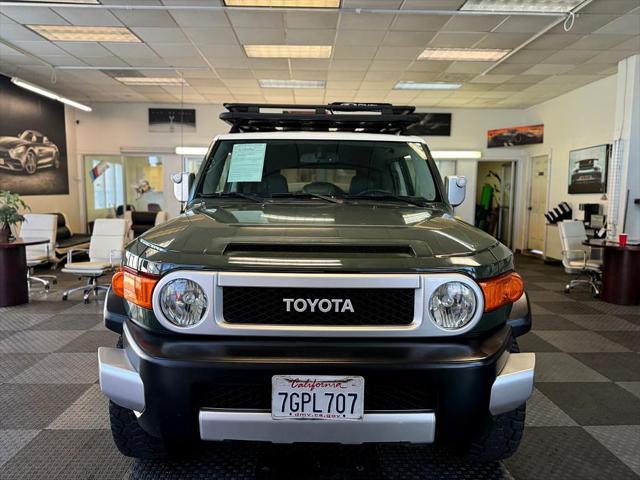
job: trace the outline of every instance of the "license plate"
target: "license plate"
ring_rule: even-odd
[[[364,384],[364,378],[358,376],[352,377],[330,376],[272,376],[272,419],[307,419],[330,420],[359,420],[363,418]]]

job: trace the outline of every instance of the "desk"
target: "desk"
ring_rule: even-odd
[[[621,247],[618,242],[598,239],[590,239],[582,243],[593,248],[603,248],[603,288],[601,298],[606,302],[623,305],[635,305],[640,304],[640,245],[628,245]]]
[[[39,239],[27,239],[16,238],[15,240],[9,241],[0,241],[0,307],[12,306],[27,303],[29,299],[28,294],[27,272],[26,253],[25,246],[49,243],[49,240],[45,238]]]

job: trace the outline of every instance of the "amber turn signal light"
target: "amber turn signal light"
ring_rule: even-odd
[[[513,271],[484,281],[480,281],[479,284],[483,292],[485,304],[484,311],[487,312],[497,309],[507,304],[515,302],[521,297],[524,292],[524,282],[521,276]]]
[[[124,299],[144,308],[152,309],[152,296],[153,290],[159,279],[157,277],[149,276],[126,270],[122,270],[113,275],[112,281],[112,288],[115,294],[124,298]]]

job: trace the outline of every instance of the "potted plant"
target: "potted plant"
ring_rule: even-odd
[[[24,216],[20,214],[20,211],[30,211],[30,207],[22,200],[18,194],[7,191],[0,191],[0,241],[6,242],[12,238],[11,226],[16,224],[25,220]]]

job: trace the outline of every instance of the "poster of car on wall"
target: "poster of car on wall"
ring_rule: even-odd
[[[543,143],[544,129],[544,124],[521,126],[489,130],[487,133],[487,144],[488,148],[512,146],[518,146]]]
[[[24,195],[49,195],[69,193],[67,162],[65,118],[64,105],[58,102],[30,92],[14,85],[8,77],[0,75],[0,188]]]
[[[610,153],[611,145],[601,145],[592,147],[570,151],[569,156],[569,178],[568,193],[572,194],[595,193],[605,193],[607,180],[607,166]]]

